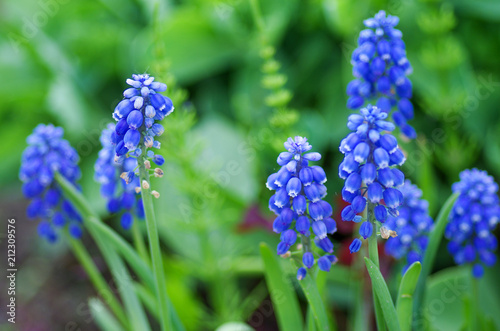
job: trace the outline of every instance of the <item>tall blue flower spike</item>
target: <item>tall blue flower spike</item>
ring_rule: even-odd
[[[472,264],[472,272],[474,277],[479,278],[483,276],[484,272],[484,266],[491,267],[496,263],[496,257],[494,253],[497,247],[497,240],[492,233],[498,224],[500,217],[500,211],[499,200],[497,195],[498,187],[493,178],[483,171],[474,168],[471,170],[464,170],[460,175],[460,181],[453,184],[452,189],[454,193],[459,192],[460,194],[453,207],[449,217],[449,222],[445,230],[445,235],[450,241],[447,248],[457,264]]]
[[[412,96],[412,83],[406,76],[412,73],[412,68],[406,56],[405,45],[402,39],[402,34],[400,30],[393,28],[399,23],[399,17],[388,15],[383,11],[379,11],[373,18],[365,20],[364,24],[367,28],[360,32],[358,40],[358,47],[353,51],[351,62],[353,66],[353,74],[356,78],[348,84],[347,91],[349,98],[346,106],[351,109],[358,109],[368,103],[375,103],[383,112],[390,113],[392,108],[397,108],[391,115],[394,121],[404,135],[413,140],[416,136],[416,131],[406,122],[414,117],[413,105],[410,100]]]
[[[388,215],[385,225],[386,228],[397,233],[396,237],[388,237],[385,246],[385,252],[399,260],[405,258],[407,263],[403,269],[403,274],[411,264],[417,261],[421,261],[428,244],[428,237],[434,226],[433,220],[428,213],[428,201],[422,199],[422,191],[409,180],[405,180],[404,185],[399,189],[403,195],[404,199],[402,205],[399,209],[399,216]]]
[[[131,79],[127,79],[126,83],[131,86],[123,92],[124,98],[116,107],[113,114],[113,118],[117,121],[115,131],[112,135],[112,140],[115,145],[116,158],[118,162],[123,161],[126,156],[137,157],[143,152],[147,151],[147,157],[160,166],[164,163],[164,158],[160,155],[155,155],[149,148],[160,149],[160,142],[154,138],[162,135],[164,131],[163,126],[155,121],[161,121],[165,117],[172,113],[174,109],[172,102],[169,98],[162,95],[158,92],[166,91],[167,86],[159,82],[154,82],[154,78],[146,74],[137,75],[133,74]]]
[[[63,137],[64,132],[62,128],[50,125],[39,124],[27,139],[28,146],[23,153],[19,177],[23,184],[22,191],[25,197],[31,200],[27,210],[27,216],[31,219],[39,218],[38,231],[39,235],[50,242],[55,242],[58,237],[57,230],[67,226],[70,235],[75,238],[80,238],[82,234],[81,224],[83,219],[71,203],[63,198],[61,187],[55,180],[54,176],[56,172],[60,173],[64,178],[77,187],[77,180],[81,177],[81,172],[78,166],[79,157],[76,151]]]
[[[107,208],[110,213],[118,213],[124,211],[121,216],[121,224],[124,229],[129,230],[133,223],[133,213],[139,218],[144,218],[144,213],[142,201],[140,197],[140,184],[139,177],[134,174],[138,164],[137,159],[133,158],[120,159],[115,163],[115,149],[116,145],[112,140],[112,136],[115,131],[115,124],[110,123],[102,132],[100,139],[102,146],[95,164],[95,172],[94,179],[101,184],[101,194],[106,200],[107,204]]]
[[[337,231],[336,223],[331,217],[333,211],[331,205],[322,199],[327,195],[325,183],[327,179],[324,170],[319,166],[310,166],[309,162],[321,160],[321,155],[316,152],[309,152],[312,147],[305,138],[297,136],[293,139],[289,138],[283,145],[287,151],[280,153],[277,162],[281,167],[279,171],[269,176],[266,185],[269,189],[277,192],[269,199],[269,207],[277,216],[273,224],[273,231],[281,234],[281,240],[277,248],[277,255],[285,255],[297,240],[297,236],[301,235],[304,252],[302,262],[305,267],[298,268],[297,278],[301,281],[306,275],[306,269],[312,268],[315,262],[315,254],[312,250],[309,237],[311,228],[315,236],[314,241],[317,247],[327,254],[318,258],[317,263],[319,268],[324,271],[329,271],[332,264],[336,263],[337,259],[333,254],[333,245],[327,236]]]
[[[339,177],[346,181],[342,190],[342,198],[350,204],[343,209],[341,213],[342,220],[359,222],[364,219],[357,214],[362,213],[368,204],[372,204],[374,217],[383,224],[389,215],[398,216],[398,208],[404,202],[403,194],[397,189],[404,184],[404,174],[394,166],[401,166],[405,161],[405,157],[400,149],[396,138],[388,133],[394,130],[394,124],[385,120],[388,115],[377,107],[369,105],[360,110],[358,114],[349,115],[347,126],[352,132],[345,138],[341,142],[339,149],[344,155],[344,160],[339,166]],[[370,220],[364,220],[358,232],[364,240],[371,236],[374,230]],[[351,253],[356,252],[361,248],[362,240],[356,237],[350,246]]]

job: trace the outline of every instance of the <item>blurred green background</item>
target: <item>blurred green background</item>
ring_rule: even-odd
[[[104,202],[99,198],[99,187],[93,180],[93,166],[100,148],[98,138],[120,98],[127,76],[147,72],[170,85],[166,93],[173,98],[176,111],[165,120],[166,132],[162,138],[166,177],[153,183],[163,196],[157,206],[167,264],[170,296],[188,330],[213,329],[227,321],[245,321],[258,330],[275,330],[274,314],[264,314],[259,326],[250,323],[268,297],[257,252],[260,240],[275,244],[278,238],[269,231],[272,217],[266,206],[270,194],[264,186],[266,176],[276,169],[277,146],[291,134],[306,135],[316,151],[322,152],[330,199],[339,211],[342,182],[336,175],[341,158],[337,145],[347,132],[346,84],[352,79],[350,60],[363,21],[381,9],[401,18],[400,25],[414,71],[412,75],[416,119],[412,122],[418,133],[418,140],[401,143],[409,157],[403,171],[423,189],[434,218],[460,171],[476,165],[500,180],[500,118],[497,111],[500,100],[500,63],[497,59],[500,46],[500,2],[493,0],[355,0],[260,0],[264,26],[261,31],[256,27],[248,0],[197,0],[183,1],[111,0],[89,1],[51,0],[18,0],[0,2],[0,198],[2,234],[6,217],[16,217],[18,226],[18,273],[20,330],[95,330],[85,304],[88,297],[95,294],[63,242],[51,246],[36,238],[36,226],[27,222],[17,174],[26,137],[38,123],[54,123],[65,128],[65,136],[81,155],[83,191],[105,218],[118,229],[116,218],[105,214]],[[262,50],[264,45],[276,47],[275,57],[292,98],[282,110],[273,110],[266,98],[271,93],[263,87]],[[332,275],[329,297],[342,326],[353,326],[350,308],[354,295],[340,274]],[[435,270],[454,265],[442,245]],[[455,314],[451,303],[438,319],[458,328],[461,318],[445,318],[445,313]],[[293,118],[284,127],[271,124],[281,115]],[[334,236],[337,251],[348,234],[342,232]],[[499,286],[487,307],[499,307]],[[84,240],[100,259],[90,238]],[[388,270],[397,268],[387,257]],[[338,265],[342,273],[351,269]],[[485,277],[493,279],[494,270]]]

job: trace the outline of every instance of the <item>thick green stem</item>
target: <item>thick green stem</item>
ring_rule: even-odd
[[[304,253],[308,252],[312,252],[311,242],[310,237],[306,236],[301,234],[301,242],[303,246],[303,249],[302,249]]]
[[[134,245],[139,255],[146,263],[150,265],[151,264],[149,255],[144,240],[143,235],[141,231],[140,226],[137,219],[135,219],[133,224],[132,227],[132,233]]]
[[[372,224],[373,228],[373,233],[368,239],[369,253],[369,257],[372,262],[379,268],[379,258],[377,240],[377,225],[374,214],[374,209],[375,205],[368,201],[367,212],[367,220]],[[385,326],[384,319],[382,311],[379,300],[375,292],[372,287],[373,296],[373,300],[376,320],[377,326],[377,330],[381,331],[386,329]]]
[[[146,161],[146,153],[145,149],[138,160],[139,166],[139,177],[142,186],[141,193],[143,201],[146,222],[150,248],[153,270],[155,277],[156,289],[158,297],[161,319],[161,326],[163,331],[172,330],[170,315],[167,304],[168,302],[162,256],[161,251],[157,225],[155,217],[149,178],[149,173],[145,166],[144,162]],[[147,184],[147,188],[142,185],[145,181]]]
[[[68,235],[68,241],[74,254],[86,272],[99,295],[101,296],[104,302],[108,304],[111,309],[124,327],[128,327],[128,320],[120,304],[97,268],[88,252],[80,240],[76,240]]]

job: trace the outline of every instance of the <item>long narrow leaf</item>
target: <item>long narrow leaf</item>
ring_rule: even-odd
[[[118,322],[114,317],[107,309],[103,303],[97,298],[92,298],[88,300],[91,313],[100,329],[104,331],[121,331],[122,329]]]
[[[399,289],[396,306],[396,310],[397,312],[400,325],[402,331],[410,331],[411,329],[412,320],[413,296],[417,283],[421,270],[421,266],[420,262],[416,262],[411,265],[403,276]]]
[[[382,275],[380,271],[372,261],[365,256],[365,261],[367,269],[371,279],[373,289],[376,294],[380,304],[385,321],[389,331],[398,331],[400,330],[397,313],[395,308],[388,288]]]
[[[275,311],[280,330],[295,331],[303,331],[303,325],[302,316],[297,298],[294,292],[290,282],[285,276],[277,257],[266,244],[261,243],[260,248],[261,256],[265,266],[265,276]]]
[[[330,330],[328,319],[324,304],[317,287],[314,273],[310,272],[306,277],[299,282],[309,304],[309,307],[315,322],[318,330]],[[301,267],[300,266],[297,262],[297,267]]]
[[[55,173],[55,178],[60,185],[65,195],[78,210],[83,214],[88,215],[86,219],[86,226],[90,232],[94,231],[102,236],[103,240],[113,246],[118,253],[124,258],[141,280],[149,289],[154,290],[155,286],[154,280],[151,269],[140,257],[130,244],[108,226],[100,221],[91,209],[85,199],[75,187],[59,174]],[[170,302],[170,298],[167,298],[171,316],[177,330],[184,330],[184,329],[177,313]]]
[[[113,276],[115,284],[122,299],[130,322],[130,328],[133,330],[142,330],[146,331],[151,330],[144,310],[133,288],[133,281],[125,265],[117,253],[108,242],[104,241],[102,236],[94,231],[90,231],[95,240]]]
[[[145,307],[156,319],[159,319],[159,311],[156,302],[157,301],[153,294],[144,286],[140,284],[136,283],[134,286],[134,290]],[[175,310],[171,309],[170,312],[174,330],[181,331],[186,331],[180,319]]]
[[[441,241],[448,219],[449,214],[459,194],[455,193],[449,197],[441,209],[436,220],[434,228],[430,235],[429,242],[422,261],[422,270],[417,285],[414,297],[413,315],[418,320],[421,313],[421,306],[425,289],[427,278],[431,272],[435,257]]]

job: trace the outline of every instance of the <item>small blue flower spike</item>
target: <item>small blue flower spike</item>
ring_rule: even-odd
[[[148,151],[149,148],[160,148],[160,143],[154,138],[161,136],[164,131],[163,126],[155,121],[160,121],[173,112],[174,108],[171,99],[159,93],[166,91],[167,87],[165,84],[154,81],[154,77],[144,74],[137,75],[133,74],[131,79],[127,79],[126,83],[131,86],[123,92],[124,98],[116,107],[112,116],[117,122],[114,134],[110,137],[115,146],[116,160],[120,164],[127,156],[136,158],[144,152],[147,152],[147,158],[152,159],[155,164],[160,165],[164,164],[164,158],[160,155],[155,155],[152,151]]]
[[[500,219],[500,209],[499,200],[497,195],[498,185],[487,172],[475,169],[461,171],[459,182],[453,184],[452,188],[453,192],[460,192],[459,196],[455,203],[449,216],[449,222],[445,230],[445,236],[449,239],[448,250],[458,265],[467,264],[472,265],[472,272],[474,277],[479,278],[484,275],[484,266],[491,267],[496,263],[496,257],[494,253],[497,247],[497,240],[493,233]]]
[[[136,158],[131,158],[119,159],[115,163],[115,145],[112,138],[115,132],[115,124],[110,123],[102,132],[100,139],[102,146],[94,167],[95,171],[94,178],[97,182],[101,184],[101,194],[106,201],[108,211],[112,213],[122,213],[121,222],[122,227],[126,230],[130,229],[133,223],[133,213],[141,220],[144,214],[142,202],[140,195],[140,184],[139,177],[134,173],[138,163]]]
[[[399,17],[388,15],[383,11],[379,11],[374,18],[366,19],[363,24],[368,28],[360,32],[358,40],[358,46],[352,54],[351,63],[353,67],[353,74],[356,78],[348,84],[347,91],[348,96],[347,107],[351,109],[358,109],[368,102],[375,104],[384,112],[389,113],[393,109],[392,118],[403,134],[411,139],[416,138],[416,131],[406,122],[414,117],[413,105],[410,100],[412,96],[412,83],[406,76],[412,73],[412,68],[407,58],[401,31],[394,28],[399,22]]]
[[[296,242],[298,235],[309,237],[313,233],[316,246],[328,254],[317,259],[318,267],[324,271],[329,271],[332,264],[336,263],[337,259],[333,254],[333,245],[327,235],[335,233],[337,229],[336,223],[331,217],[333,211],[331,205],[327,202],[322,200],[326,195],[326,188],[324,184],[327,179],[324,170],[319,166],[310,166],[310,162],[318,161],[322,158],[319,153],[309,152],[312,148],[305,138],[297,136],[293,139],[289,138],[284,144],[286,151],[279,155],[277,162],[281,167],[279,171],[269,176],[266,185],[271,190],[277,191],[269,200],[269,207],[277,216],[273,225],[273,230],[281,235],[281,241],[278,246],[277,251],[278,255],[285,255]],[[297,277],[300,281],[307,275],[307,269],[312,268],[315,262],[314,252],[309,251],[310,246],[303,255],[302,261],[304,266],[298,270]]]
[[[396,127],[390,122],[385,121],[388,114],[375,106],[368,105],[360,110],[358,114],[349,115],[347,126],[352,132],[342,140],[339,149],[344,155],[344,160],[339,166],[339,177],[345,180],[342,196],[343,200],[351,204],[342,209],[341,216],[343,221],[353,221],[357,223],[362,222],[362,216],[356,215],[364,211],[368,203],[374,204],[374,215],[377,221],[384,223],[389,215],[397,216],[399,207],[403,202],[403,196],[398,188],[404,184],[404,174],[395,166],[401,166],[405,161],[405,156],[399,148],[397,139],[389,133]],[[373,225],[366,219],[360,226],[359,235],[365,240],[372,235],[374,230]],[[350,253],[358,252],[363,242],[357,237],[350,246]]]
[[[62,128],[50,125],[39,124],[27,139],[28,146],[23,153],[19,177],[23,184],[22,191],[25,197],[31,200],[27,208],[27,216],[31,219],[41,219],[38,228],[39,235],[50,242],[55,242],[58,237],[58,230],[67,226],[71,236],[79,239],[82,235],[81,223],[83,219],[71,203],[63,198],[61,187],[55,180],[54,176],[57,172],[73,185],[79,189],[77,182],[81,175],[78,165],[79,157],[76,151],[63,137],[64,132]]]
[[[385,245],[385,252],[397,259],[405,259],[406,263],[403,269],[403,274],[412,263],[418,261],[422,261],[428,243],[429,237],[428,237],[434,226],[434,220],[429,216],[428,209],[428,202],[422,198],[422,192],[416,185],[412,184],[410,180],[406,180],[404,184],[400,189],[404,199],[402,205],[399,209],[399,216],[388,215],[385,226],[389,230],[395,231],[398,236],[392,237],[387,236],[387,241]]]

